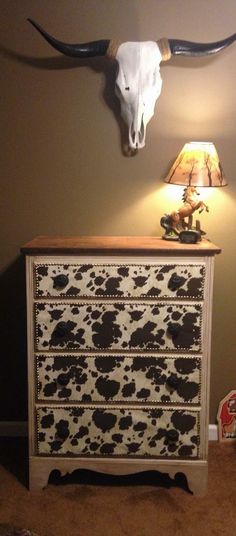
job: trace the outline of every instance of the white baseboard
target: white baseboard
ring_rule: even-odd
[[[0,437],[26,437],[27,435],[28,425],[27,427],[27,422],[21,421],[23,422],[5,421],[0,421]],[[209,427],[209,441],[217,441],[218,439],[218,429],[217,425],[214,425],[210,424]]]
[[[209,426],[209,441],[218,441],[218,426],[214,424],[215,425],[211,424]]]

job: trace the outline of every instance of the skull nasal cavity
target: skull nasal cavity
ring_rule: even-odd
[[[144,137],[145,130],[144,127],[143,117],[142,115],[141,127],[140,125],[139,136],[139,142],[142,142]]]
[[[137,126],[136,129],[134,123],[132,123],[130,133],[133,146],[136,146],[137,149],[142,142],[143,142],[145,135],[145,128],[143,120],[143,114],[142,116],[141,123],[139,129]]]
[[[134,131],[133,128],[131,134],[132,142],[135,143],[136,135],[135,129]]]

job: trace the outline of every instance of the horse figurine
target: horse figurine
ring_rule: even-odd
[[[165,238],[173,239],[178,240],[178,236],[180,232],[186,229],[192,229],[192,214],[198,210],[200,214],[204,209],[209,213],[209,208],[203,201],[198,198],[199,194],[194,186],[189,186],[184,189],[183,198],[183,203],[176,212],[174,210],[171,214],[163,216],[160,221],[161,226],[165,228],[166,232]],[[188,217],[188,223],[186,223],[185,218]],[[200,233],[204,234],[199,228]]]

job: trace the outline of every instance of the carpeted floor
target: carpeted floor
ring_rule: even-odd
[[[186,490],[173,486],[173,482],[167,477],[153,473],[122,478],[115,478],[96,475],[95,473],[77,472],[61,479],[55,474],[47,488],[42,491],[30,493],[27,488],[27,456],[25,440],[0,440],[0,536],[12,530],[27,529],[41,536],[154,536],[160,535],[173,536],[233,536],[236,532],[236,445],[210,444],[209,467],[209,485],[208,494],[203,498],[196,498]]]

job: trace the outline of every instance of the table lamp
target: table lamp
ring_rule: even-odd
[[[171,168],[166,178],[164,179],[166,183],[183,186],[185,187],[182,198],[183,202],[176,210],[169,214],[165,214],[160,221],[161,226],[165,229],[165,233],[162,238],[169,240],[178,240],[191,243],[197,242],[205,232],[201,229],[199,219],[193,225],[193,214],[196,210],[200,213],[205,210],[209,211],[208,207],[205,202],[201,199],[196,187],[221,187],[227,185],[226,179],[222,169],[216,149],[213,143],[209,142],[188,142],[184,146]]]

